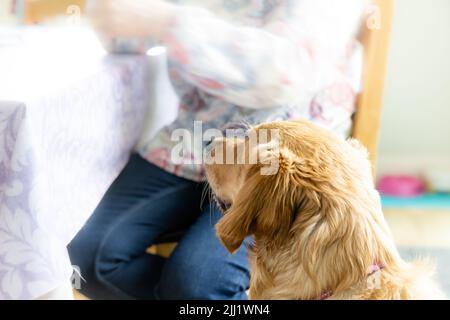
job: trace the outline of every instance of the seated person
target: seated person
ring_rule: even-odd
[[[252,124],[275,120],[298,118],[306,119],[343,135],[349,135],[361,70],[361,50],[355,39],[366,4],[366,0],[301,0],[297,1],[193,0],[164,1],[156,0],[99,0],[92,3],[91,12],[98,31],[108,37],[153,38],[167,47],[171,81],[180,99],[177,120],[165,127],[136,154],[132,155],[127,165],[111,186],[90,218],[68,247],[72,264],[79,266],[84,280],[81,292],[90,298],[181,299],[245,299],[249,283],[249,269],[245,244],[232,256],[225,250],[215,235],[214,225],[222,213],[207,198],[201,206],[205,177],[202,161],[202,145],[195,145],[182,164],[171,160],[172,148],[180,142],[170,139],[174,129],[186,129],[193,132],[194,121],[202,121],[203,130],[222,127],[229,122],[242,121]],[[146,249],[165,234],[185,230],[172,256],[166,258],[146,253]]]

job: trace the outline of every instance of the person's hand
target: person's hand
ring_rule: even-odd
[[[147,38],[149,37],[157,39],[163,34],[170,22],[174,5],[165,2],[161,0],[88,0],[87,14],[96,31],[100,33],[103,37],[116,38]]]

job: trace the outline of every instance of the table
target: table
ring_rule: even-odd
[[[106,54],[91,31],[81,28],[55,28],[34,27],[19,29],[0,29],[0,299],[34,299],[70,280],[72,270],[66,247],[95,208],[105,191],[123,167],[144,126],[144,116],[147,106],[149,75],[147,57],[135,55],[110,56]]]

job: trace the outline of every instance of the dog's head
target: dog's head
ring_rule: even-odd
[[[371,169],[366,150],[354,140],[347,141],[306,121],[282,121],[264,124],[248,129],[245,134],[232,138],[222,138],[214,140],[209,147],[210,156],[223,159],[222,163],[211,163],[206,165],[207,178],[224,215],[216,226],[217,235],[230,253],[236,251],[248,235],[262,236],[276,240],[298,231],[306,233],[312,229],[321,227],[320,220],[327,218],[328,222],[323,230],[313,230],[319,233],[333,232],[332,228],[343,222],[345,218],[355,205],[377,206],[377,196],[373,188]],[[367,204],[357,203],[359,198],[364,198]]]

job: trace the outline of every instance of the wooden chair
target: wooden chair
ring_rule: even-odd
[[[383,99],[384,83],[386,69],[393,12],[393,0],[374,0],[374,9],[362,27],[360,40],[364,48],[364,66],[362,87],[362,91],[357,100],[356,112],[353,121],[353,125],[352,136],[361,142],[369,150],[369,157],[373,165],[373,174],[375,179],[376,163],[380,124],[381,108]],[[379,21],[369,21],[373,19]]]

